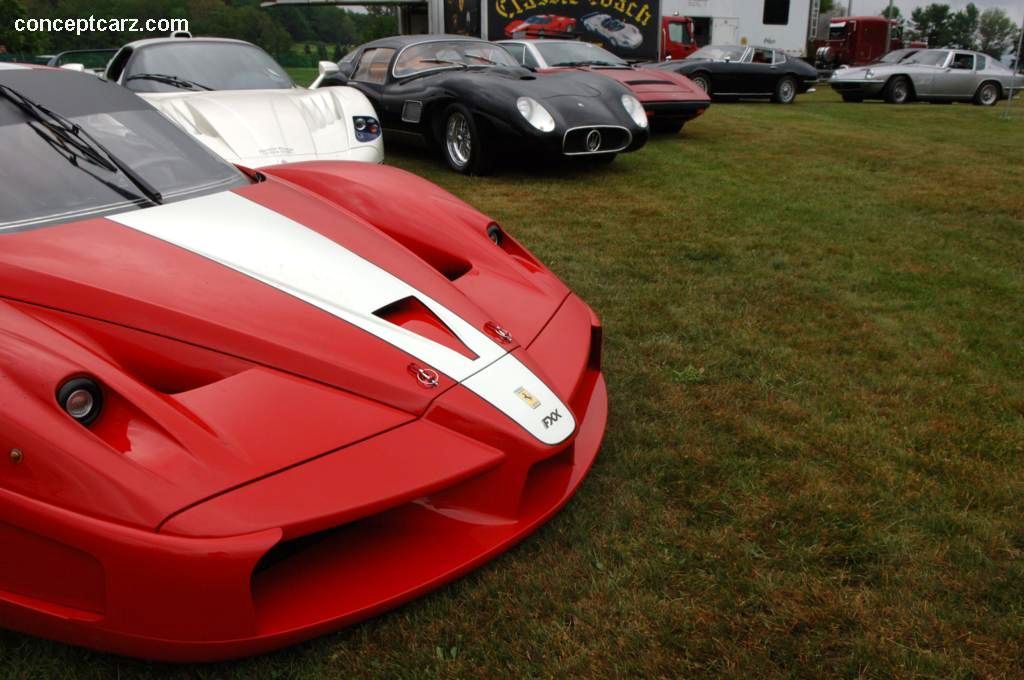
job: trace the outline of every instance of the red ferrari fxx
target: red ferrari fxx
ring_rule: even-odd
[[[522,19],[515,20],[507,24],[504,30],[505,36],[509,38],[525,37],[529,38],[548,37],[560,37],[575,34],[577,26],[576,18],[546,14],[539,14]]]
[[[0,626],[131,656],[173,660],[212,660],[254,654],[302,640],[372,616],[462,575],[528,535],[569,500],[596,456],[605,428],[607,400],[601,369],[601,326],[590,308],[494,221],[431,183],[396,169],[357,163],[309,162],[252,171],[228,165],[129,91],[82,73],[0,65],[0,241]]]

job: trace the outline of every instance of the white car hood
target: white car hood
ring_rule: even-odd
[[[309,160],[329,160],[350,157],[349,150],[355,146],[367,146],[355,140],[352,117],[358,115],[376,115],[363,94],[347,86],[313,90],[300,88],[290,89],[164,93],[144,93],[143,97],[170,119],[228,161],[254,167]]]

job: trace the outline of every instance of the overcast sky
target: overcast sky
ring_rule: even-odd
[[[1002,7],[1019,25],[1024,15],[1024,0],[973,0],[974,4],[981,10],[991,7]],[[904,16],[909,17],[914,8],[925,6],[934,2],[941,4],[948,4],[955,12],[968,4],[968,0],[895,0],[894,4],[899,7]],[[888,0],[852,0],[854,14],[876,14],[883,8],[888,6]],[[851,1],[849,0],[837,0],[836,5],[841,6]]]

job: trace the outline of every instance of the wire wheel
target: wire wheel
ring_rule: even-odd
[[[797,90],[795,81],[789,77],[783,77],[778,83],[776,89],[776,101],[785,104],[792,103],[795,99]]]
[[[445,142],[446,151],[452,164],[460,168],[464,168],[469,165],[472,153],[472,134],[469,123],[465,115],[459,111],[454,111],[449,116],[446,123]]]
[[[692,82],[698,87],[706,93],[710,93],[710,84],[707,76],[703,75],[697,75],[692,78]]]

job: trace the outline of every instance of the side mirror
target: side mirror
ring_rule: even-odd
[[[61,69],[78,72],[84,72],[85,68],[84,64],[80,63],[69,63],[60,66]]]
[[[319,76],[324,77],[339,74],[339,69],[336,63],[329,61],[319,61],[318,66],[318,72]]]

